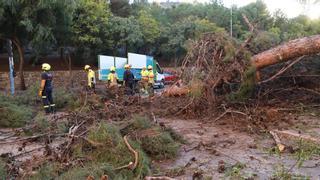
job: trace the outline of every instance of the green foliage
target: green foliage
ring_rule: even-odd
[[[50,178],[55,177],[59,174],[58,173],[59,164],[53,163],[47,163],[43,165],[36,171],[36,173],[29,178],[32,180],[39,180],[52,179]]]
[[[114,15],[122,17],[127,17],[131,14],[130,13],[131,8],[129,4],[129,0],[110,0],[110,5],[111,11]]]
[[[295,153],[294,155],[296,158],[298,162],[298,167],[301,167],[303,165],[304,161],[311,159],[314,156],[320,156],[320,147],[317,145],[309,142],[303,141],[301,138],[298,143],[298,149]]]
[[[176,143],[168,132],[162,132],[161,134],[151,137],[148,136],[141,139],[141,145],[144,151],[150,156],[155,159],[159,159],[157,160],[164,159],[168,159],[176,157],[178,151],[179,145]]]
[[[79,102],[74,94],[73,94],[62,88],[55,88],[53,92],[53,96],[55,104],[56,104],[56,108],[74,108],[79,106]]]
[[[77,6],[73,15],[73,19],[71,31],[72,31],[72,43],[77,49],[77,56],[81,59],[85,59],[89,60],[96,57],[96,52],[99,48],[103,46],[104,43],[107,43],[106,39],[108,23],[110,14],[111,14],[106,1],[81,0],[82,1],[78,1]]]
[[[66,26],[68,26],[68,20],[70,23],[73,7],[74,9],[75,0],[60,0],[62,1],[54,0],[48,1],[38,0],[32,1],[10,0],[6,0],[0,2],[0,11],[2,15],[0,19],[0,27],[2,27],[0,33],[0,37],[10,38],[14,40],[19,43],[28,42],[28,45],[32,46],[36,56],[45,53],[50,50],[48,47],[56,43],[57,38],[56,40],[55,36],[60,36],[54,33],[60,33],[62,29],[67,29]],[[62,13],[64,18],[57,19],[60,17]],[[62,33],[60,35],[67,35]]]
[[[37,128],[36,127],[36,131],[40,132],[41,133],[49,132],[48,131],[50,127],[50,124],[48,120],[47,119],[47,118],[43,112],[39,112],[34,119],[34,122]]]
[[[15,102],[15,98],[10,97],[0,94],[0,127],[20,127],[26,124],[32,117],[32,110],[30,107],[23,105],[16,101]]]
[[[255,86],[256,70],[254,67],[249,67],[247,71],[245,72],[244,77],[239,89],[236,93],[232,93],[229,97],[229,100],[234,101],[242,101],[246,100],[252,96],[252,94],[254,91]]]
[[[276,180],[289,180],[293,179],[302,180],[310,180],[310,177],[309,177],[302,175],[298,174],[294,174],[292,173],[288,170],[282,165],[278,165],[276,168],[275,172],[273,174],[271,179]]]
[[[112,55],[116,56],[117,50],[118,48],[125,47],[128,49],[130,49],[143,43],[142,39],[143,35],[141,31],[141,27],[140,27],[138,22],[135,18],[131,16],[127,18],[115,16],[111,16],[109,20],[108,26],[108,30],[107,35],[109,44],[112,49],[113,53]]]
[[[134,132],[137,133],[141,133],[145,131],[152,132],[151,135],[145,135],[141,134],[142,137],[138,138],[137,137],[137,142],[141,145],[142,149],[151,157],[154,159],[167,159],[174,158],[177,154],[177,150],[178,152],[179,144],[176,142],[181,142],[183,141],[182,137],[178,136],[172,129],[166,130],[162,130],[157,126],[153,126],[150,121],[146,118],[148,117],[139,116],[135,116],[133,119],[133,123],[125,129],[123,131],[124,134],[129,134]]]
[[[17,94],[13,97],[16,102],[17,100],[17,103],[26,105],[31,106],[36,105],[40,103],[41,103],[41,99],[38,95],[38,93],[39,87],[37,85],[33,85],[29,87],[28,88],[26,91],[17,92]]]
[[[133,156],[125,144],[123,139],[118,129],[114,126],[101,123],[95,128],[90,131],[88,138],[94,142],[103,143],[103,147],[99,147],[95,149],[89,149],[85,146],[81,147],[81,151],[86,155],[84,156],[90,156],[94,162],[99,163],[106,163],[111,166],[113,171],[116,171],[113,169],[119,167],[134,161]],[[116,177],[121,177],[127,179],[132,179],[135,177],[143,177],[151,172],[149,168],[150,163],[148,158],[138,144],[132,141],[129,141],[130,145],[139,152],[139,161],[138,166],[135,171],[125,169],[118,171]]]
[[[241,170],[245,168],[246,167],[245,164],[237,163],[228,168],[226,172],[226,176],[229,177],[241,179],[244,179],[241,174]]]
[[[112,170],[112,166],[108,165],[110,164],[96,163],[89,163],[91,164],[87,164],[83,167],[76,167],[64,173],[59,177],[57,179],[65,180],[82,179],[86,179],[89,175],[94,177],[97,179],[98,179],[103,175],[108,174],[109,177],[116,177],[115,174],[116,173]]]
[[[262,32],[257,35],[250,44],[250,50],[255,54],[257,54],[261,52],[269,49],[279,44],[281,39],[280,38],[280,30],[277,28],[273,28],[269,30],[271,31]]]
[[[157,21],[146,11],[143,10],[139,12],[138,21],[140,25],[143,35],[144,42],[147,44],[152,43],[154,43],[156,39],[160,36],[159,25]]]
[[[0,179],[3,180],[7,179],[7,175],[6,164],[1,158],[0,161]]]

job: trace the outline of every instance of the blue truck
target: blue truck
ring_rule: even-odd
[[[110,67],[112,66],[116,67],[116,72],[120,81],[123,81],[124,67],[125,64],[129,64],[132,66],[131,70],[133,73],[136,81],[140,81],[141,79],[141,71],[143,67],[146,67],[150,65],[153,66],[153,70],[155,75],[155,83],[154,88],[163,88],[165,83],[165,78],[162,70],[160,66],[156,60],[151,56],[143,55],[142,54],[128,53],[128,58],[117,57],[101,55],[98,56],[99,76],[99,80],[106,81],[108,75],[110,71]]]

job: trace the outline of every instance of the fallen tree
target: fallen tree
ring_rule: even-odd
[[[268,66],[287,61],[292,60],[299,57],[307,55],[312,55],[316,54],[320,52],[320,35],[314,35],[316,36],[305,37],[300,39],[296,39],[283,44],[278,46],[271,49],[255,55],[251,58],[251,62],[254,67],[258,70]]]
[[[183,110],[179,111],[183,114],[187,112],[191,112],[195,115],[203,114],[203,110],[208,110],[220,105],[225,99],[242,100],[252,96],[259,79],[259,71],[264,68],[278,63],[282,63],[286,61],[294,61],[283,68],[273,77],[266,82],[273,80],[277,76],[281,74],[291,67],[303,57],[316,54],[320,52],[320,35],[312,36],[294,40],[288,42],[271,49],[252,56],[249,50],[242,44],[233,39],[224,33],[206,33],[198,40],[193,43],[186,56],[182,64],[182,71],[181,76],[186,87],[182,87],[187,90],[185,94],[189,94],[191,98],[190,102]],[[164,95],[172,94],[168,92]]]

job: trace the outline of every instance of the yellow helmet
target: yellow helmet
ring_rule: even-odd
[[[125,64],[124,68],[127,69],[129,69],[130,68],[129,64]]]
[[[142,67],[143,70],[147,70],[146,69],[145,65],[144,67]]]
[[[152,70],[152,66],[150,64],[148,67],[148,70]]]
[[[47,71],[48,71],[52,68],[51,67],[48,63],[43,63],[42,66],[42,70]]]
[[[115,71],[117,69],[113,66],[111,66],[110,69],[110,71]]]
[[[89,65],[85,65],[84,70],[87,70],[91,68],[91,66]]]

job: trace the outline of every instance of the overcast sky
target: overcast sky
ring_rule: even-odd
[[[302,5],[297,2],[297,0],[264,0],[264,1],[267,5],[268,8],[271,13],[278,9],[280,9],[289,17],[294,17],[299,15],[305,12],[311,18],[315,19],[320,17],[320,3],[316,4],[313,4],[304,9]],[[254,2],[257,0],[222,0],[225,6],[230,8],[231,4],[233,4],[239,7],[246,5],[252,2]],[[172,1],[187,2],[191,3],[195,1],[195,0],[169,0]],[[211,0],[196,0],[198,2],[208,2]],[[160,1],[167,1],[165,0],[149,0],[150,2],[155,1],[159,2]]]

